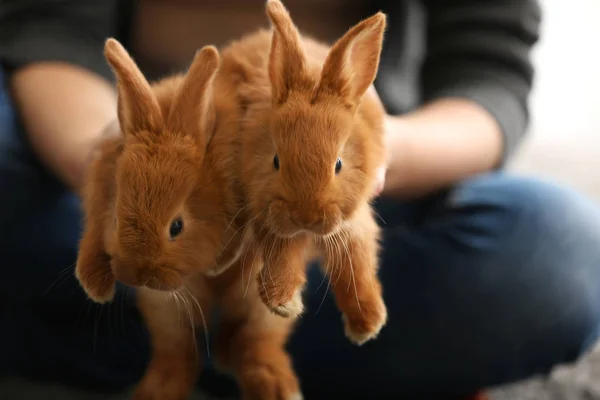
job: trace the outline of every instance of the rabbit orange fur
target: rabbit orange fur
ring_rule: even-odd
[[[301,292],[306,279],[306,258],[313,245],[317,247],[338,305],[344,315],[346,335],[358,345],[376,336],[388,318],[377,273],[380,230],[374,218],[370,204],[377,173],[385,158],[383,135],[383,108],[375,98],[365,94],[376,76],[386,21],[384,14],[378,13],[351,28],[331,49],[309,38],[302,38],[282,2],[269,0],[266,7],[273,29],[252,34],[233,43],[223,53],[223,65],[238,72],[238,89],[241,100],[246,106],[241,138],[241,168],[240,175],[257,250],[262,255],[264,267],[259,276],[262,300],[276,313],[286,317],[298,316],[303,310]]]
[[[261,267],[254,265],[255,257],[243,253],[243,235],[237,234],[241,223],[237,215],[240,208],[234,169],[234,146],[241,117],[235,91],[230,79],[218,73],[220,53],[212,46],[203,47],[196,55],[187,73],[167,78],[150,86],[124,48],[115,39],[108,39],[105,48],[105,55],[117,78],[119,122],[124,136],[102,142],[89,167],[83,195],[83,207],[86,221],[76,267],[76,276],[91,299],[98,302],[110,301],[114,293],[116,280],[137,288],[139,308],[151,334],[152,358],[144,377],[136,389],[134,399],[186,400],[191,393],[201,364],[195,340],[195,327],[204,321],[213,306],[222,305],[221,328],[217,350],[221,365],[236,374],[245,399],[291,399],[299,397],[299,385],[284,345],[294,323],[270,312],[260,299],[257,280],[251,275]]]

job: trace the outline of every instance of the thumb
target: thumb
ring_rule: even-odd
[[[375,184],[373,196],[376,197],[380,195],[383,190],[385,184],[385,180],[387,169],[387,165],[382,165],[377,171],[376,179]]]

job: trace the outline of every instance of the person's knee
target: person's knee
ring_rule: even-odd
[[[445,207],[450,226],[457,231],[484,239],[490,239],[501,245],[506,245],[506,241],[518,242],[527,247],[537,244],[551,250],[555,241],[561,242],[565,246],[572,242],[583,241],[593,245],[600,242],[600,208],[584,197],[572,190],[544,180],[499,174],[491,174],[477,177],[460,184],[447,195]]]
[[[495,354],[498,363],[506,366],[509,378],[521,378],[530,374],[545,372],[557,363],[572,361],[597,340],[600,323],[600,207],[577,192],[543,180],[499,174],[486,174],[463,182],[447,194],[428,204],[420,225],[387,228],[382,272],[386,282],[392,281],[403,269],[386,267],[395,264],[417,264],[421,269],[411,274],[435,287],[437,295],[447,299],[443,307],[454,310],[457,320],[467,320],[490,347],[495,342],[498,348],[517,345],[520,350],[512,354]],[[407,300],[395,291],[387,297],[399,301]],[[510,365],[519,365],[524,369],[508,371]]]
[[[523,300],[530,299],[531,303],[522,306],[531,311],[539,310],[531,315],[532,320],[529,325],[539,330],[535,333],[541,336],[547,331],[557,349],[562,345],[562,361],[570,361],[577,357],[597,339],[600,322],[600,207],[575,191],[544,180],[503,175],[489,175],[472,179],[459,186],[448,198],[449,206],[458,211],[459,215],[448,234],[458,237],[467,235],[469,244],[487,242],[489,254],[515,274],[515,282],[536,291]]]

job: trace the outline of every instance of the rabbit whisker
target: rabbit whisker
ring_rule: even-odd
[[[344,247],[348,260],[350,264],[351,277],[351,281],[348,284],[347,291],[351,290],[350,289],[350,284],[353,284],[357,303],[359,311],[362,312],[358,295],[354,270],[352,259],[349,248],[348,249],[348,244],[346,240],[342,240],[342,243]],[[346,235],[346,239],[349,239],[348,233],[343,230],[341,232]]]
[[[341,278],[342,268],[342,264],[344,253],[340,242],[341,240],[340,236],[336,232],[336,234],[331,236],[331,239],[335,245],[337,252],[335,259],[334,265],[337,275],[335,278],[334,285],[337,285]],[[333,271],[332,271],[331,279],[333,279]]]
[[[75,267],[76,263],[74,263],[70,265],[61,270],[57,275],[58,275],[56,279],[48,286],[48,288],[44,291],[43,296],[47,295],[52,289],[61,285],[70,278],[71,278],[72,274],[66,274]]]
[[[324,245],[325,249],[325,253],[327,256],[322,262],[322,264],[324,271],[323,278],[317,288],[315,289],[314,294],[316,294],[319,290],[325,281],[325,280],[329,274],[330,267],[327,262],[327,259],[330,258],[329,256],[332,252],[332,246],[328,237],[322,236],[324,237],[319,237],[318,240]]]
[[[267,208],[265,208],[255,215],[255,216],[244,223],[238,230],[243,228],[244,229],[250,224],[254,222],[263,212],[267,210]],[[242,290],[244,287],[244,269],[246,257],[249,251],[245,250],[242,262],[242,273],[241,280]],[[248,247],[253,246],[255,241],[255,239],[253,236],[253,241],[252,243],[248,245]],[[241,242],[240,246],[245,246],[245,244]],[[251,276],[249,276],[249,281],[251,278]]]
[[[331,283],[331,276],[330,272],[334,269],[334,265],[326,265],[330,263],[325,263],[325,271],[323,275],[323,278],[317,290],[322,286],[323,282],[327,279],[327,284],[325,292],[319,305],[315,313],[316,314],[319,312],[327,296]],[[329,254],[333,252],[333,248],[335,247],[331,241],[333,240],[328,237],[322,237],[324,244],[325,242],[326,252]],[[332,256],[327,258],[335,262],[336,259]]]
[[[196,326],[193,314],[193,310],[191,310],[191,307],[187,300],[185,295],[179,291],[175,291],[174,293],[181,303],[189,319],[189,327],[191,330],[192,339],[194,346],[195,353],[197,354],[198,351],[196,337]]]
[[[246,298],[253,276],[255,261],[256,260],[252,260],[250,273],[248,277],[248,281],[244,290],[244,298]],[[264,267],[264,248],[259,248],[258,253],[253,251],[255,258],[260,258],[263,264],[260,268]],[[258,234],[253,234],[252,243],[248,246],[254,248],[257,241],[257,237],[261,234],[264,228],[264,224],[260,230]],[[248,223],[257,219],[263,212],[267,210],[267,208],[262,209],[255,217],[248,221]],[[244,254],[244,261],[242,265],[245,265],[245,258],[248,252],[246,251]],[[242,288],[244,285],[243,280],[244,274],[242,272]]]
[[[372,212],[381,220],[383,224],[387,224],[385,220],[373,209],[372,208]]]
[[[220,257],[224,252],[227,248],[230,243],[240,230],[245,229],[248,225],[259,217],[262,212],[266,210],[267,209],[264,209],[255,216],[247,221],[246,223],[241,226],[233,233],[229,239],[221,249],[221,251],[217,257],[214,265],[213,266],[215,269],[218,265],[216,264]]]
[[[240,208],[237,213],[233,216],[226,229],[227,232],[231,226],[231,225],[233,222],[238,216],[238,215],[248,207],[250,206],[250,204],[246,204],[245,206]]]
[[[209,332],[207,323],[201,306],[199,302],[195,296],[192,293],[187,286],[183,286],[183,288],[187,291],[188,295],[193,301],[197,308],[200,313],[200,314],[202,321],[204,332],[206,347],[207,353],[207,357],[210,357],[209,336]]]
[[[255,261],[251,262],[251,268],[250,273],[247,284],[244,291],[244,299],[246,298],[251,282],[253,277],[254,267],[254,262]],[[242,278],[242,286],[243,284],[243,276]],[[253,244],[254,246],[254,243]]]

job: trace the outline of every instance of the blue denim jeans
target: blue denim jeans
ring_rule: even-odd
[[[377,206],[385,230],[380,272],[390,319],[378,339],[356,348],[344,336],[340,316],[317,270],[311,272],[305,299],[307,310],[289,344],[307,398],[328,398],[335,393],[352,398],[396,398],[409,394],[467,394],[488,386],[510,382],[548,371],[556,364],[576,360],[597,338],[600,325],[600,209],[581,195],[551,183],[493,172],[472,178],[443,193],[411,203],[380,199]],[[148,357],[147,334],[134,307],[130,292],[120,291],[113,305],[97,306],[87,301],[72,275],[81,226],[80,203],[37,163],[28,147],[0,73],[0,257],[2,265],[0,292],[0,361],[3,372],[93,385],[98,388],[116,388],[134,383],[143,373]]]

